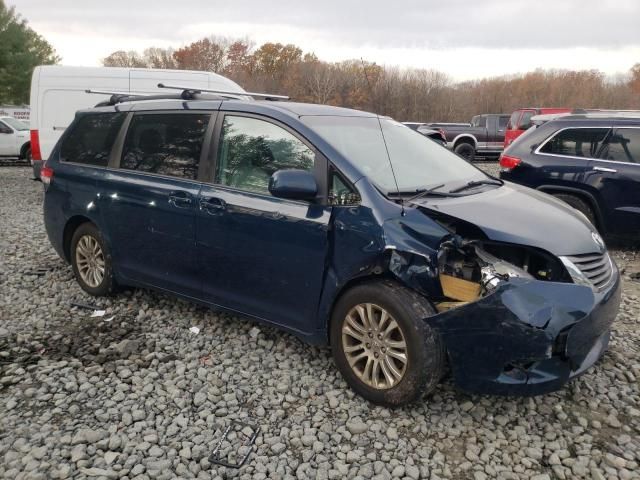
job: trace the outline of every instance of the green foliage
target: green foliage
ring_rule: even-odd
[[[32,72],[36,66],[46,64],[54,64],[58,62],[59,58],[50,44],[27,25],[26,20],[22,19],[20,15],[16,13],[14,7],[8,8],[3,0],[0,0],[0,104],[27,104],[29,100],[30,85]]]

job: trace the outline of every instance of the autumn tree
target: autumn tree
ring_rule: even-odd
[[[153,48],[140,52],[115,52],[104,60],[105,65],[192,69],[220,73],[235,81],[248,90],[286,94],[298,101],[328,104],[372,111],[404,121],[469,121],[472,116],[481,113],[510,113],[519,108],[533,106],[545,106],[593,108],[640,108],[640,64],[635,66],[627,76],[609,77],[598,71],[544,70],[540,69],[520,75],[510,75],[460,82],[455,82],[445,74],[437,70],[385,67],[358,59],[336,62],[326,62],[309,52],[305,53],[294,44],[266,43],[255,48],[248,40],[234,40],[216,37],[207,37],[177,50]]]
[[[221,42],[211,38],[204,38],[189,45],[175,51],[173,55],[177,68],[189,70],[197,70],[215,72],[222,72],[226,63],[226,46]]]
[[[4,0],[0,0],[0,103],[19,104],[28,104],[32,72],[37,65],[55,64],[60,60],[53,48],[47,41],[28,26],[27,21],[17,14],[14,7],[8,8],[5,4]]]
[[[107,67],[118,67],[141,68],[145,68],[149,66],[141,55],[134,51],[127,52],[120,50],[114,52],[105,58],[103,60],[103,65]]]

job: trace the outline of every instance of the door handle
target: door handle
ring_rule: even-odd
[[[226,209],[226,203],[223,199],[215,197],[211,197],[209,198],[200,200],[199,204],[200,210],[204,211],[209,214],[214,215],[220,213]]]
[[[617,170],[615,169],[603,167],[601,167],[595,166],[597,167],[593,167],[592,170],[601,172],[616,173],[617,173]]]
[[[193,203],[192,195],[187,192],[179,191],[174,191],[169,194],[168,200],[169,204],[175,207],[180,208],[188,208]]]

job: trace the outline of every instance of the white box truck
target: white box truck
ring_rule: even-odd
[[[30,138],[31,162],[33,166],[34,178],[39,178],[40,170],[61,135],[74,118],[76,111],[89,108],[111,97],[107,94],[102,95],[87,93],[87,89],[97,91],[146,95],[164,93],[168,92],[157,87],[158,83],[188,87],[244,93],[243,89],[236,83],[220,75],[211,72],[131,68],[103,67],[41,66],[35,68],[32,77],[30,97]]]

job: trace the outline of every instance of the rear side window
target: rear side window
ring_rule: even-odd
[[[498,129],[503,130],[504,130],[509,120],[509,117],[502,117],[502,116],[498,118]]]
[[[511,116],[506,127],[510,130],[516,129],[518,123],[518,119],[520,115],[521,111],[515,111]]]
[[[195,180],[197,176],[203,141],[210,117],[210,114],[141,114],[133,116],[124,144],[120,168]]]
[[[113,113],[101,113],[82,115],[72,126],[65,136],[60,151],[61,161],[85,164],[95,166],[107,166],[111,149],[127,113],[115,112]]]
[[[482,128],[486,127],[486,117],[478,116],[476,116],[472,118],[471,125],[474,127],[482,127]]]
[[[535,113],[534,111],[528,110],[529,111],[524,111],[517,126],[518,131],[519,130],[526,130],[531,127],[532,123],[531,120]]]
[[[604,148],[600,158],[615,161],[634,163],[640,163],[640,129],[632,128],[620,128],[615,131]]]
[[[543,153],[577,157],[594,158],[606,137],[609,130],[608,128],[568,128],[557,133],[542,146],[539,151]]]

